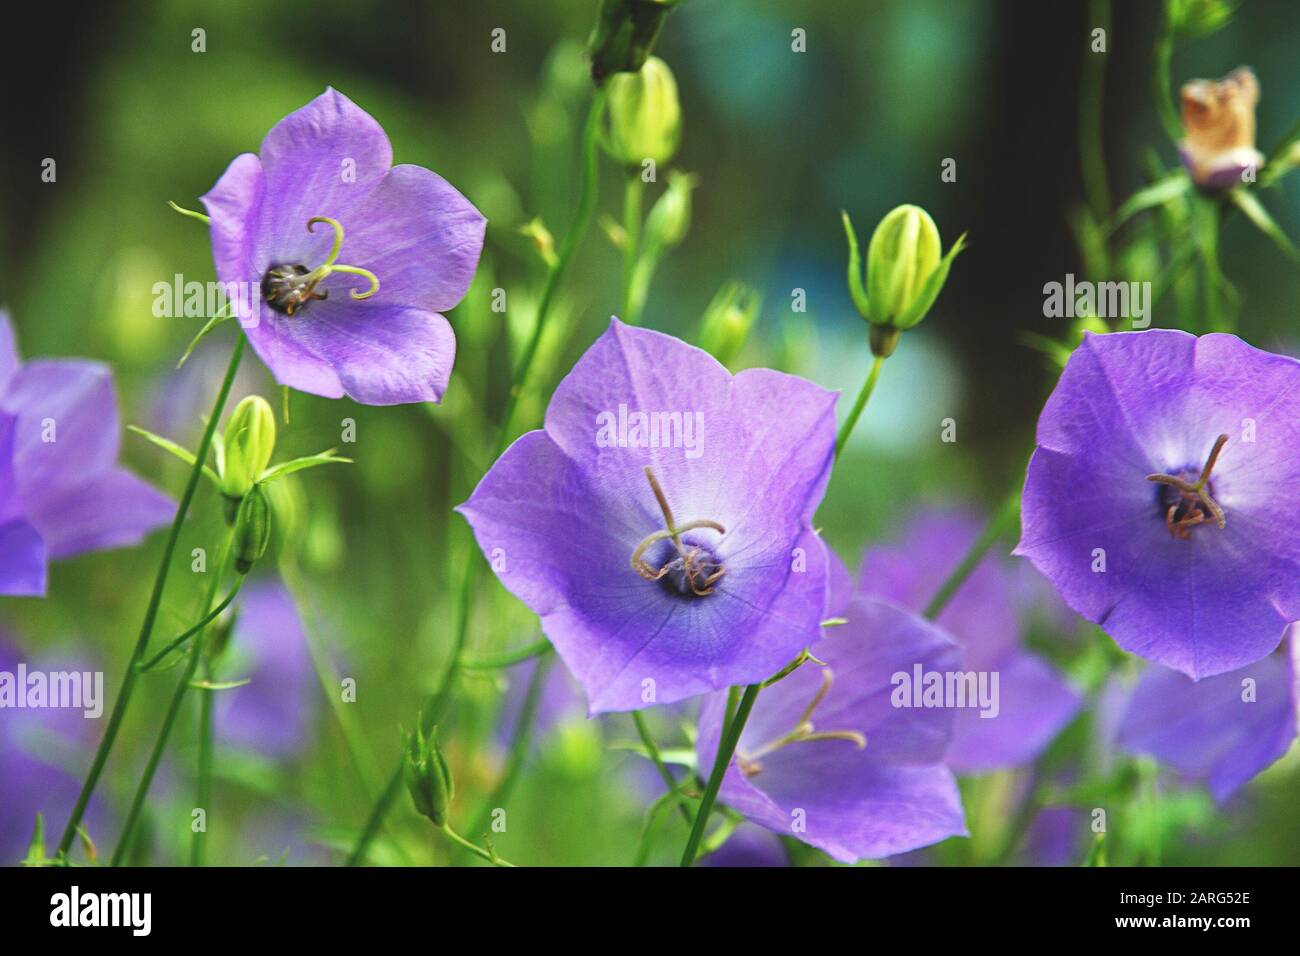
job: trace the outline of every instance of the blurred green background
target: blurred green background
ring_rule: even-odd
[[[222,753],[210,860],[238,864],[339,860],[398,751],[398,737],[445,664],[460,565],[472,557],[461,521],[450,512],[482,473],[543,267],[519,226],[536,215],[559,237],[571,220],[577,185],[576,135],[590,90],[582,49],[595,17],[595,0],[396,3],[110,2],[68,11],[50,3],[7,58],[0,233],[0,300],[12,311],[24,356],[85,355],[113,364],[124,418],[194,444],[233,331],[213,335],[181,374],[171,369],[202,320],[153,318],[154,282],[213,277],[205,230],[166,209],[168,199],[193,207],[237,153],[253,150],[277,119],[334,85],[378,119],[393,141],[395,160],[430,166],[462,190],[490,219],[483,263],[471,295],[451,316],[460,344],[445,405],[378,409],[294,394],[280,457],[338,445],[347,419],[356,420],[355,465],[313,472],[299,483],[293,548],[281,550],[313,638],[359,694],[341,710],[358,746],[352,760],[337,718],[321,698],[313,743],[287,762]],[[723,283],[736,278],[764,293],[763,311],[741,364],[777,366],[853,394],[870,363],[864,327],[846,293],[840,208],[850,211],[863,237],[893,205],[914,201],[932,212],[947,245],[963,230],[971,237],[934,312],[898,349],[833,481],[822,512],[827,541],[852,564],[867,541],[890,532],[921,502],[989,505],[1020,477],[1052,366],[1022,335],[1064,336],[1064,326],[1042,315],[1043,284],[1086,272],[1069,225],[1083,203],[1080,118],[1088,37],[1099,5],[1077,2],[687,0],[668,20],[656,52],[676,71],[686,125],[675,166],[698,175],[690,235],[662,263],[643,323],[693,340],[702,309]],[[551,732],[520,783],[499,851],[519,863],[629,863],[651,790],[637,784],[639,757],[604,744],[630,738],[628,726],[577,721]],[[87,556],[53,568],[48,600],[4,600],[3,624],[28,651],[100,659],[114,687],[133,639],[161,543],[157,536],[139,550]],[[1166,863],[1294,863],[1300,860],[1294,753],[1221,811],[1194,797],[1167,800]],[[1152,161],[1177,162],[1152,107],[1151,61],[1161,3],[1124,1],[1111,10],[1101,116],[1110,191],[1116,202],[1146,182]],[[1300,115],[1300,30],[1293,1],[1250,0],[1224,31],[1177,47],[1172,81],[1219,76],[1245,63],[1260,77],[1259,144],[1266,152]],[[620,257],[597,222],[568,275],[516,428],[535,425],[552,388],[618,309]],[[1239,217],[1224,224],[1223,268],[1242,296],[1239,330],[1253,345],[1296,354],[1300,274]],[[446,742],[458,779],[458,818],[471,816],[504,759],[493,725],[508,673],[467,675]],[[179,859],[187,837],[193,729],[183,724],[152,803],[141,862]],[[472,618],[471,649],[481,655],[536,639],[534,617],[484,574]],[[128,796],[172,680],[145,681],[103,790],[110,799]],[[219,503],[205,490],[188,525],[164,608],[165,627],[184,624],[203,585],[188,573],[188,549],[216,540]],[[447,860],[448,852],[402,797],[374,860]],[[128,436],[125,459],[174,496],[184,483],[184,467]],[[1294,185],[1270,192],[1267,205],[1287,232],[1300,235],[1300,202]],[[604,161],[600,216],[620,216],[621,174]],[[251,358],[233,400],[254,389],[279,403],[266,372]],[[997,782],[981,781],[967,811],[997,820]],[[978,848],[960,840],[937,857],[978,863]],[[510,295],[506,316],[490,311],[487,296],[498,285]],[[959,423],[955,445],[935,440],[944,417]],[[1172,297],[1155,315],[1155,325],[1177,324]],[[57,183],[39,181],[43,158],[57,159]],[[793,28],[807,31],[807,53],[790,52]],[[506,30],[507,52],[490,51],[493,29]],[[1070,650],[1055,655],[1072,668],[1092,666]],[[807,313],[791,311],[793,290],[806,290]],[[956,182],[940,181],[944,159],[956,159]],[[206,52],[191,51],[193,29],[206,30]],[[666,823],[665,860],[680,842]]]

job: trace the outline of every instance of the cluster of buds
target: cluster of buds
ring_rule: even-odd
[[[942,255],[938,228],[925,209],[905,203],[888,213],[875,229],[868,247],[865,287],[863,282],[858,239],[847,213],[842,214],[849,247],[848,285],[855,307],[870,326],[870,341],[873,354],[885,358],[892,353],[902,332],[917,325],[932,307],[946,281],[953,259],[966,246],[964,234]]]

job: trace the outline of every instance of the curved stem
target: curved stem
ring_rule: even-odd
[[[463,661],[461,667],[466,670],[488,670],[505,668],[545,654],[551,650],[551,645],[548,639],[544,639],[512,651],[508,651],[492,656],[473,661]]]
[[[238,594],[243,581],[242,575],[227,596],[218,604],[214,607],[196,624],[171,641],[148,661],[140,665],[139,669],[143,672],[147,672],[156,666],[165,656],[177,648],[189,638],[201,631],[214,620],[234,601]]]
[[[686,867],[693,865],[726,770],[731,760],[760,688],[760,683],[747,686],[737,706],[734,717],[724,727],[719,743],[719,748],[695,818],[693,826],[679,866]]]
[[[835,448],[835,456],[837,460],[851,435],[876,385],[884,360],[883,356],[875,355],[867,378],[861,390],[849,415],[844,422],[837,437]]]
[[[665,763],[641,712],[633,710],[632,717],[643,745],[665,784],[670,795],[675,792],[678,784]],[[692,825],[694,821],[689,809],[683,803],[677,802],[682,815],[688,825]]]
[[[1170,0],[1166,0],[1160,15],[1160,25],[1156,43],[1153,65],[1153,85],[1157,111],[1165,131],[1171,142],[1177,144],[1182,137],[1182,126],[1173,105],[1173,99],[1171,79],[1171,65],[1174,48],[1174,39],[1168,7]]]
[[[1020,500],[1020,488],[1015,488],[961,561],[945,580],[922,612],[925,618],[933,620],[941,613],[956,592],[965,582],[995,542],[1010,529],[1019,516]]]
[[[473,843],[458,834],[448,825],[444,825],[441,830],[451,839],[467,850],[498,867],[514,868],[515,864],[511,863]]]
[[[75,838],[87,805],[94,791],[116,739],[139,674],[137,665],[144,655],[154,626],[171,563],[183,524],[196,491],[215,432],[231,390],[247,339],[240,333],[232,352],[224,379],[197,450],[193,466],[166,543],[138,637],[106,728],[58,846],[58,854],[66,856]]]
[[[498,459],[509,442],[513,418],[538,350],[556,288],[591,220],[598,191],[599,126],[606,95],[604,86],[594,92],[583,134],[583,178],[579,203],[573,224],[560,245],[554,264],[549,268],[545,279],[534,326],[512,381],[512,386],[500,424],[497,442],[491,461]],[[479,563],[471,557],[466,561],[460,597],[460,608],[450,661],[438,687],[422,709],[421,724],[426,733],[440,718],[463,664],[461,657],[467,640],[469,608],[475,589]],[[400,758],[382,793],[374,805],[345,865],[359,865],[402,786],[402,763]]]
[[[116,847],[110,861],[110,866],[120,865],[129,847],[133,832],[184,698],[193,680],[202,656],[203,641],[201,632],[191,644],[186,666],[173,694],[145,769],[137,786]],[[205,602],[205,615],[211,609],[229,558],[234,532],[232,527],[227,532]],[[207,807],[201,807],[206,815]]]

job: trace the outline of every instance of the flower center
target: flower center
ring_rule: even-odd
[[[727,571],[712,549],[693,535],[688,539],[682,536],[688,532],[709,529],[725,535],[726,530],[720,523],[707,519],[694,519],[678,526],[663,491],[650,467],[646,466],[645,473],[665,521],[665,529],[648,534],[631,554],[631,567],[646,580],[658,582],[671,594],[689,599],[705,597],[712,593],[716,584]],[[653,547],[657,553],[653,564],[646,556]]]
[[[1219,529],[1226,527],[1226,518],[1222,508],[1215,499],[1211,475],[1221,451],[1230,437],[1226,434],[1220,434],[1194,483],[1187,481],[1193,469],[1184,469],[1177,475],[1160,473],[1147,476],[1147,480],[1157,484],[1156,502],[1169,533],[1180,540],[1189,540],[1192,529],[1212,519]]]
[[[761,759],[791,744],[805,742],[839,740],[853,743],[859,751],[867,746],[867,738],[863,733],[853,730],[817,730],[812,720],[814,712],[830,691],[833,681],[833,675],[830,667],[823,667],[822,672],[822,684],[797,720],[793,730],[786,734],[745,753],[736,752],[737,765],[746,778],[751,777],[761,772],[763,768]]]
[[[350,290],[351,297],[358,300],[369,298],[379,290],[379,280],[373,272],[359,267],[336,263],[344,237],[343,227],[337,220],[327,217],[313,217],[307,221],[307,230],[313,233],[315,224],[324,223],[330,225],[335,234],[331,249],[325,261],[312,269],[298,263],[281,263],[270,266],[261,281],[261,297],[272,309],[287,316],[292,316],[304,309],[312,299],[323,300],[328,297],[328,290],[317,290],[318,284],[333,273],[343,273],[361,276],[369,281],[370,287],[364,291]]]

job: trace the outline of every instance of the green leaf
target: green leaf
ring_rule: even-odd
[[[127,425],[128,430],[143,437],[157,446],[169,452],[192,467],[196,461],[194,454],[172,441],[135,425]],[[205,464],[202,469],[204,474],[215,485],[219,486],[218,474]]]
[[[1191,187],[1191,179],[1182,171],[1178,171],[1136,192],[1123,203],[1116,212],[1109,226],[1108,232],[1112,233],[1135,214],[1143,210],[1166,204],[1188,193]]]
[[[230,312],[223,315],[219,310],[204,326],[188,345],[178,362],[176,368],[182,367],[200,342],[209,334],[224,322],[234,317],[234,313]]]
[[[47,861],[44,842],[44,827],[43,814],[38,812],[35,817],[34,830],[25,856],[20,865],[25,866],[44,866]]]
[[[189,686],[195,689],[213,691],[217,691],[237,688],[251,683],[251,678],[247,678],[239,680],[220,682],[205,680],[195,681],[191,681]]]
[[[841,214],[849,249],[849,258],[847,270],[847,279],[852,300],[861,317],[869,321],[869,304],[862,277],[862,269],[860,247],[856,233],[847,212],[842,210]]]
[[[332,449],[317,455],[298,458],[272,466],[264,471],[257,480],[264,484],[293,473],[322,465],[338,463],[352,463],[351,459],[335,456]]]
[[[1230,191],[1229,196],[1234,203],[1260,231],[1270,238],[1283,253],[1294,262],[1300,264],[1300,251],[1273,219],[1254,194],[1242,188],[1236,188]]]

